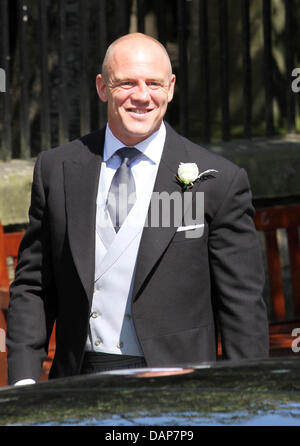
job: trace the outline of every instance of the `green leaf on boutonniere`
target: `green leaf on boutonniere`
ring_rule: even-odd
[[[193,188],[195,182],[198,181],[203,180],[210,176],[214,173],[219,172],[214,169],[210,169],[203,172],[199,174],[199,170],[196,163],[180,163],[176,177],[177,180],[181,186],[183,191]]]

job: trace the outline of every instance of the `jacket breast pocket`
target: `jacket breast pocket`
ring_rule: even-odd
[[[174,236],[172,241],[174,242],[178,242],[183,241],[190,242],[194,241],[195,242],[199,242],[201,238],[202,239],[207,237],[207,231],[205,227],[198,227],[200,228],[185,230],[177,231]]]

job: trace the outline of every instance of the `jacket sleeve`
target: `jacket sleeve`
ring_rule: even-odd
[[[211,224],[209,241],[210,261],[212,276],[214,302],[217,312],[218,322],[221,334],[223,359],[235,360],[245,358],[262,358],[268,356],[269,347],[268,324],[266,308],[262,295],[264,284],[264,271],[259,241],[253,220],[254,212],[251,193],[247,175],[244,169],[239,169],[227,190],[220,206]]]
[[[55,317],[55,294],[53,287],[50,246],[49,223],[47,218],[46,195],[42,181],[42,161],[43,153],[41,153],[35,164],[29,213],[29,224],[19,248],[18,262],[15,273],[15,278],[10,288],[10,302],[8,312],[6,344],[8,351],[8,383],[12,384],[22,379],[31,378],[36,381],[40,379],[42,363],[47,353],[48,343]]]

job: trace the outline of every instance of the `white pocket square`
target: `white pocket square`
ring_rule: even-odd
[[[204,224],[198,224],[194,225],[182,226],[178,227],[177,232],[193,230],[200,228],[203,228],[204,226]]]

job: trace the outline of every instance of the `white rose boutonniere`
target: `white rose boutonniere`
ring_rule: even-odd
[[[176,177],[177,179],[180,183],[184,191],[193,187],[194,183],[198,180],[203,179],[214,172],[218,172],[217,170],[211,169],[205,171],[199,174],[199,170],[197,164],[195,163],[182,163],[182,161],[179,165],[178,170]]]

